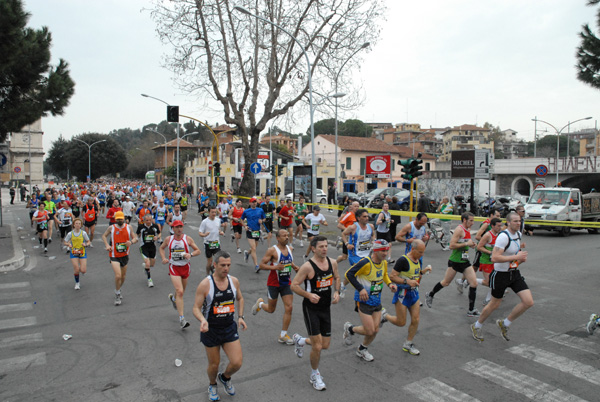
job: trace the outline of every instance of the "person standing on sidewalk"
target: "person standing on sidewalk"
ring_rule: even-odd
[[[10,204],[12,205],[14,204],[14,200],[16,193],[16,191],[14,187],[12,186],[11,185],[9,190],[10,200]]]

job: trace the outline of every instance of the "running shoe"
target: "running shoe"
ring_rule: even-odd
[[[480,312],[476,308],[472,308],[474,309],[468,311],[467,314],[468,317],[476,317],[480,316]]]
[[[465,280],[467,279],[463,280],[463,288],[465,288],[465,289],[470,286],[467,280]]]
[[[387,312],[385,308],[383,308],[382,311],[381,318],[379,326],[380,328],[382,327],[384,323],[388,322],[387,317]]]
[[[587,331],[592,336],[597,326],[597,322],[598,318],[600,318],[597,314],[591,314],[589,321],[586,327]]]
[[[412,355],[420,355],[420,351],[414,346],[414,343],[408,341],[405,341],[404,345],[403,343],[403,351],[407,352]]]
[[[299,344],[301,337],[299,334],[295,333],[292,338],[295,346],[295,353],[299,359],[303,357],[303,346]]]
[[[249,254],[247,250],[244,250],[244,262],[247,263],[249,258]]]
[[[364,361],[369,362],[373,361],[374,359],[374,357],[370,354],[366,348],[361,350],[359,347],[356,351],[356,355],[364,360]]]
[[[396,260],[394,259],[392,259],[388,261],[388,265],[392,265],[395,264]]]
[[[78,282],[76,282],[74,288],[76,290],[80,290],[80,283]]]
[[[444,251],[448,251],[450,250],[449,246],[442,246],[442,250]]]
[[[496,321],[497,324],[500,329],[502,337],[507,341],[509,341],[510,340],[508,336],[508,329],[510,329],[506,326],[505,325],[503,320],[500,319]]]
[[[150,277],[147,282],[147,286],[150,288],[153,288],[154,286],[153,281]]]
[[[48,249],[46,248],[44,248],[44,253],[47,253],[48,251]]]
[[[259,265],[256,265],[255,268],[255,273],[258,274],[260,270],[260,269]]]
[[[342,298],[346,297],[345,296],[346,288],[346,286],[342,283],[340,287],[339,297]]]
[[[216,384],[214,385],[209,385],[208,390],[209,400],[212,401],[219,401],[220,399],[220,398],[217,391],[217,386]]]
[[[235,237],[233,233],[231,236],[231,242],[233,243],[235,239]]]
[[[312,374],[310,378],[310,382],[313,386],[313,388],[319,391],[325,390],[326,386],[319,372],[316,374]]]
[[[457,287],[457,291],[461,294],[463,294],[463,284],[462,279],[457,279],[459,278],[455,279],[455,283]]]
[[[429,293],[426,293],[426,297],[425,301],[428,308],[430,308],[432,307],[433,299],[433,294],[432,296],[430,291]]]
[[[50,238],[52,237],[48,238],[48,243],[51,243],[52,242],[52,238]]]
[[[471,326],[472,335],[474,339],[480,342],[482,342],[484,339],[482,333],[482,328],[476,328],[474,322]]]
[[[304,247],[304,245],[303,240],[300,240],[300,247]]]
[[[350,332],[350,327],[353,325],[349,322],[347,322],[344,324],[344,328],[343,339],[344,345],[348,345],[346,346],[352,345],[352,336]]]
[[[287,334],[285,334],[282,338],[281,335],[278,339],[278,342],[284,344],[288,345],[292,345],[294,344],[294,340]]]
[[[336,240],[336,250],[340,250],[340,249],[342,246],[341,240],[342,240],[340,236],[338,236]]]
[[[481,303],[485,306],[491,301],[487,299],[486,299]]]
[[[177,310],[176,301],[174,296],[171,292],[168,296],[168,297],[171,302],[174,309]]]
[[[181,318],[183,319],[180,319],[180,325],[182,330],[187,328],[191,325],[190,324],[185,318]]]
[[[121,298],[119,294],[115,294],[115,298],[114,303],[115,306],[121,305],[122,301],[121,302]]]
[[[264,299],[262,298],[258,298],[255,304],[253,305],[252,310],[252,314],[255,315],[262,309],[259,306],[261,302],[264,302]]]
[[[239,254],[243,253],[242,252],[240,248],[237,248],[237,253]]]
[[[232,384],[231,379],[227,381],[226,382],[223,378],[223,374],[222,373],[218,373],[217,377],[224,387],[226,392],[231,396],[235,395],[235,389],[233,385]]]

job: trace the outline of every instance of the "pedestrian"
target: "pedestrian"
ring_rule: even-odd
[[[12,186],[10,186],[9,190],[10,200],[10,204],[12,205],[14,204],[14,200],[16,193],[16,191],[14,187]]]
[[[21,202],[25,202],[26,200],[26,193],[29,191],[24,184],[21,184],[20,187],[20,192]]]
[[[417,204],[417,211],[419,212],[426,213],[430,212],[430,200],[426,195],[424,191],[420,191],[419,194],[419,198]]]
[[[391,216],[391,221],[389,231],[390,235],[390,239],[395,239],[397,232],[397,227],[401,222],[401,215],[397,212],[390,212]],[[399,211],[402,209],[398,203],[398,198],[395,196],[388,201],[390,211]]]

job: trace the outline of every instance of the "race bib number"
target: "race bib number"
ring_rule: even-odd
[[[359,243],[358,248],[359,251],[363,251],[370,250],[372,246],[370,239]]]
[[[218,241],[212,241],[210,242],[209,243],[209,249],[219,249],[220,247],[220,242]]]
[[[388,228],[389,230],[391,223],[388,219],[388,221],[386,221],[386,228]]]
[[[43,223],[39,223],[39,227],[42,229],[47,229],[48,227],[48,223],[46,222],[41,222]]]
[[[172,260],[177,261],[185,260],[184,259],[185,249],[173,249],[171,252],[171,256]]]
[[[509,265],[509,269],[517,269],[519,265],[519,262],[517,261],[512,261]]]
[[[218,305],[213,306],[213,312],[214,314],[222,317],[222,316],[229,315],[233,314],[235,311],[235,307],[233,302],[225,302],[224,304]]]
[[[147,243],[152,243],[154,240],[154,235],[146,235],[144,238],[144,242]]]
[[[383,283],[381,282],[371,282],[370,295],[376,296],[380,294],[382,290],[383,286]]]
[[[292,267],[291,264],[286,264],[283,269],[284,270],[279,271],[279,276],[282,277],[289,277],[291,274]]]
[[[158,212],[158,217],[159,219],[163,219],[165,216],[165,212]]]
[[[464,260],[468,260],[469,258],[469,256],[468,251],[463,251],[461,255],[461,259]]]
[[[319,230],[320,224],[312,224],[311,226],[311,230],[314,232],[319,232]]]
[[[72,250],[72,254],[75,256],[79,256],[83,255],[84,251],[84,249],[83,248],[79,248],[73,247]]]
[[[126,252],[127,252],[128,247],[127,247],[126,243],[117,243],[115,248],[117,252],[121,253]]]
[[[268,212],[265,214],[267,219],[271,219],[273,218],[273,214],[272,212]]]
[[[251,234],[253,238],[259,238],[260,236],[260,231],[252,231]]]
[[[318,289],[322,289],[330,287],[332,284],[333,278],[332,274],[327,276],[320,279],[322,280],[318,280],[316,283]]]

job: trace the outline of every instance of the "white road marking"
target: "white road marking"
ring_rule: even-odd
[[[37,322],[36,317],[25,317],[23,318],[19,318],[0,320],[0,330],[10,329],[23,327],[35,325]]]
[[[42,333],[34,333],[32,334],[27,334],[16,336],[0,339],[0,348],[11,347],[34,342],[42,342]]]
[[[5,313],[17,311],[25,311],[32,310],[33,308],[33,304],[31,303],[20,303],[18,304],[14,304],[0,305],[0,314]]]
[[[583,339],[565,334],[558,334],[558,335],[547,337],[547,339],[553,342],[566,346],[584,351],[588,353],[596,354],[600,354],[600,351],[597,342],[590,342]]]
[[[4,290],[7,289],[11,289],[22,288],[30,286],[30,282],[16,282],[12,283],[8,283],[0,284],[0,289]]]
[[[424,401],[439,402],[452,401],[463,402],[461,401],[470,402],[478,402],[480,401],[442,382],[430,377],[429,377],[407,385],[402,388]]]

